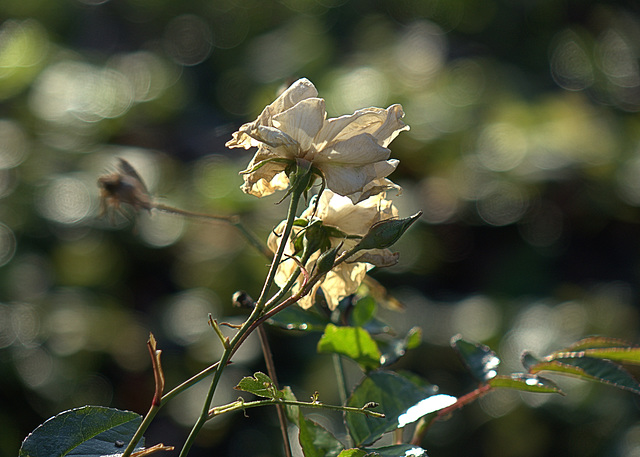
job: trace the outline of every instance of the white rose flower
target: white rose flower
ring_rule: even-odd
[[[323,226],[333,227],[348,235],[364,236],[372,225],[382,220],[397,218],[398,212],[392,202],[385,199],[383,194],[377,194],[355,205],[350,199],[325,189],[321,196],[314,216],[315,203],[312,203],[300,216],[310,222],[320,219]],[[303,297],[298,303],[302,308],[310,308],[313,304],[317,290],[321,288],[330,309],[336,309],[340,300],[356,291],[366,274],[374,265],[363,260],[374,261],[377,265],[388,266],[397,262],[397,255],[386,249],[373,249],[366,251],[366,255],[359,254],[353,262],[343,262],[325,275],[323,279],[315,284],[310,294]],[[288,282],[298,266],[292,259],[282,261],[276,273],[275,281],[281,288]],[[283,221],[268,238],[268,246],[273,252],[277,250],[285,224]],[[358,239],[331,238],[331,248],[343,243],[339,254],[349,250],[357,244]],[[311,272],[320,254],[316,251],[304,267]],[[289,241],[284,252],[289,255],[294,255],[294,243]],[[293,294],[299,291],[302,284],[302,277],[299,277],[292,289]],[[298,233],[303,229],[294,225],[294,233]]]
[[[350,115],[326,119],[325,101],[317,96],[317,90],[309,80],[304,78],[295,82],[271,104],[267,106],[255,121],[243,125],[225,145],[230,148],[242,147],[246,149],[258,146],[258,150],[244,173],[243,192],[261,197],[286,188],[289,184],[285,171],[286,167],[297,159],[308,162],[324,176],[327,188],[340,195],[349,196],[354,203],[385,190],[398,187],[386,178],[399,165],[397,160],[389,159],[390,153],[388,146],[401,131],[410,129],[402,120],[404,113],[401,106],[396,104],[385,109],[372,107],[359,110]]]

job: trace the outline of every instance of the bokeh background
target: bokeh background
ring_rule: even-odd
[[[100,218],[97,177],[114,170],[118,156],[133,163],[158,201],[196,211],[239,215],[262,238],[286,213],[275,197],[261,200],[241,194],[239,175],[251,153],[223,147],[237,126],[254,118],[283,86],[304,75],[316,83],[332,117],[364,107],[403,104],[411,130],[400,135],[391,146],[401,165],[392,178],[405,188],[396,202],[404,216],[421,209],[425,215],[396,246],[402,257],[397,267],[372,273],[405,305],[404,313],[384,312],[400,333],[417,324],[423,328],[424,343],[399,365],[421,375],[448,394],[461,395],[474,386],[447,343],[454,334],[491,345],[503,359],[502,372],[520,371],[519,357],[524,348],[541,355],[588,335],[599,334],[638,342],[640,215],[640,11],[637,2],[558,0],[279,0],[1,0],[0,11],[0,455],[15,456],[21,440],[43,420],[67,408],[95,404],[146,412],[153,386],[145,341],[152,330],[160,344],[169,388],[208,365],[221,349],[207,322],[207,313],[239,322],[229,297],[240,288],[257,295],[267,264],[230,226],[192,222],[158,213]],[[610,387],[561,380],[567,397],[495,392],[433,428],[423,444],[431,456],[640,456],[640,417],[637,397]],[[282,455],[273,410],[255,411],[212,424],[203,433],[192,455]],[[335,398],[335,380],[329,375],[330,357],[313,356],[318,335],[270,330],[282,383],[291,385],[301,399],[318,390],[327,403]],[[147,435],[149,443],[181,444],[201,405],[202,389],[195,388],[165,407]],[[234,381],[263,367],[258,343],[251,339],[230,369],[216,402],[235,401]],[[339,432],[340,421],[324,422]]]

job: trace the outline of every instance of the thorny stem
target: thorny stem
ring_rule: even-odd
[[[413,435],[411,442],[412,445],[420,445],[421,441],[431,425],[437,421],[445,418],[451,414],[452,412],[465,406],[480,398],[494,389],[489,383],[481,385],[476,389],[458,398],[456,402],[447,407],[442,409],[437,412],[435,417],[426,423],[418,424]]]
[[[257,327],[256,322],[265,322],[261,319],[265,306],[266,297],[273,284],[278,265],[282,259],[288,238],[291,232],[295,218],[298,204],[304,189],[295,189],[291,194],[291,198],[285,227],[282,236],[278,250],[272,262],[260,296],[257,301],[255,307],[250,315],[237,332],[229,344],[224,350],[206,396],[200,416],[194,425],[178,457],[186,457],[197,435],[204,425],[208,418],[209,409],[213,396],[221,377],[224,368],[227,364],[240,345],[253,330]]]

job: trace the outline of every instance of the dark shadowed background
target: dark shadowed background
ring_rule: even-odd
[[[638,342],[640,215],[640,9],[635,1],[356,0],[1,0],[0,17],[0,455],[16,456],[21,440],[43,420],[63,410],[93,403],[146,413],[154,383],[145,342],[151,330],[161,346],[169,388],[216,360],[221,345],[207,324],[207,316],[235,316],[230,297],[239,288],[257,295],[267,264],[230,226],[192,222],[158,213],[100,218],[97,177],[113,170],[120,156],[136,167],[157,200],[194,211],[239,215],[263,239],[286,212],[276,196],[260,200],[240,193],[240,175],[252,153],[223,147],[239,124],[252,120],[283,86],[304,75],[316,84],[332,118],[365,107],[402,103],[410,129],[391,143],[392,156],[401,162],[392,179],[404,187],[404,195],[394,200],[405,217],[421,209],[425,215],[394,248],[402,254],[398,266],[373,273],[405,306],[405,312],[386,314],[401,332],[417,324],[423,328],[424,343],[400,363],[440,387],[441,392],[459,396],[475,387],[448,345],[453,334],[490,345],[502,357],[504,373],[522,370],[518,360],[524,348],[541,355],[588,335],[599,334]],[[431,456],[640,456],[640,416],[634,395],[601,385],[561,380],[566,397],[496,392],[433,427],[423,444]],[[204,430],[192,455],[280,456],[281,447],[273,410],[265,409],[216,421]],[[270,330],[280,379],[304,399],[318,389],[326,403],[337,397],[329,356],[314,356],[318,335]],[[147,434],[147,442],[181,445],[201,406],[203,390],[197,387],[167,405]],[[250,339],[225,378],[215,403],[235,400],[239,394],[231,389],[240,377],[263,369],[258,341]],[[340,420],[318,419],[339,432]]]

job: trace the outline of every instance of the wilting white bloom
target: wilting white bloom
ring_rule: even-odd
[[[287,166],[297,160],[309,163],[324,175],[327,188],[338,194],[350,197],[353,202],[358,202],[385,190],[398,187],[386,178],[398,166],[398,161],[390,158],[388,146],[401,131],[410,129],[402,120],[404,113],[401,106],[396,104],[385,109],[372,107],[359,110],[350,115],[326,119],[325,103],[309,80],[302,78],[294,83],[272,103],[266,107],[255,121],[243,125],[225,145],[230,148],[242,147],[246,149],[258,146],[258,150],[243,174],[244,178],[243,191],[261,198],[289,185],[285,170]]]
[[[314,215],[315,204],[313,202],[300,216],[310,222],[318,219],[322,221],[322,225],[333,227],[348,235],[364,236],[372,225],[382,220],[397,218],[398,211],[391,201],[385,199],[383,194],[378,194],[356,204],[347,198],[325,189],[321,196]],[[313,305],[316,292],[321,287],[329,308],[335,309],[341,299],[355,292],[369,270],[375,266],[372,262],[380,266],[388,266],[397,263],[397,255],[386,249],[372,249],[355,255],[368,261],[362,261],[358,258],[351,262],[343,262],[331,271],[320,281],[315,284],[312,291],[298,302],[301,307],[308,308]],[[284,286],[298,266],[292,259],[282,261],[276,273],[275,281],[280,287]],[[284,220],[268,238],[268,247],[276,253],[285,225]],[[333,237],[330,239],[332,248],[343,243],[339,253],[351,250],[359,240]],[[316,252],[310,258],[305,267],[311,273],[320,253]],[[289,255],[294,255],[294,243],[289,241],[284,252]],[[293,294],[300,290],[302,277],[299,277],[293,288]],[[294,226],[294,233],[299,233],[303,228]]]

